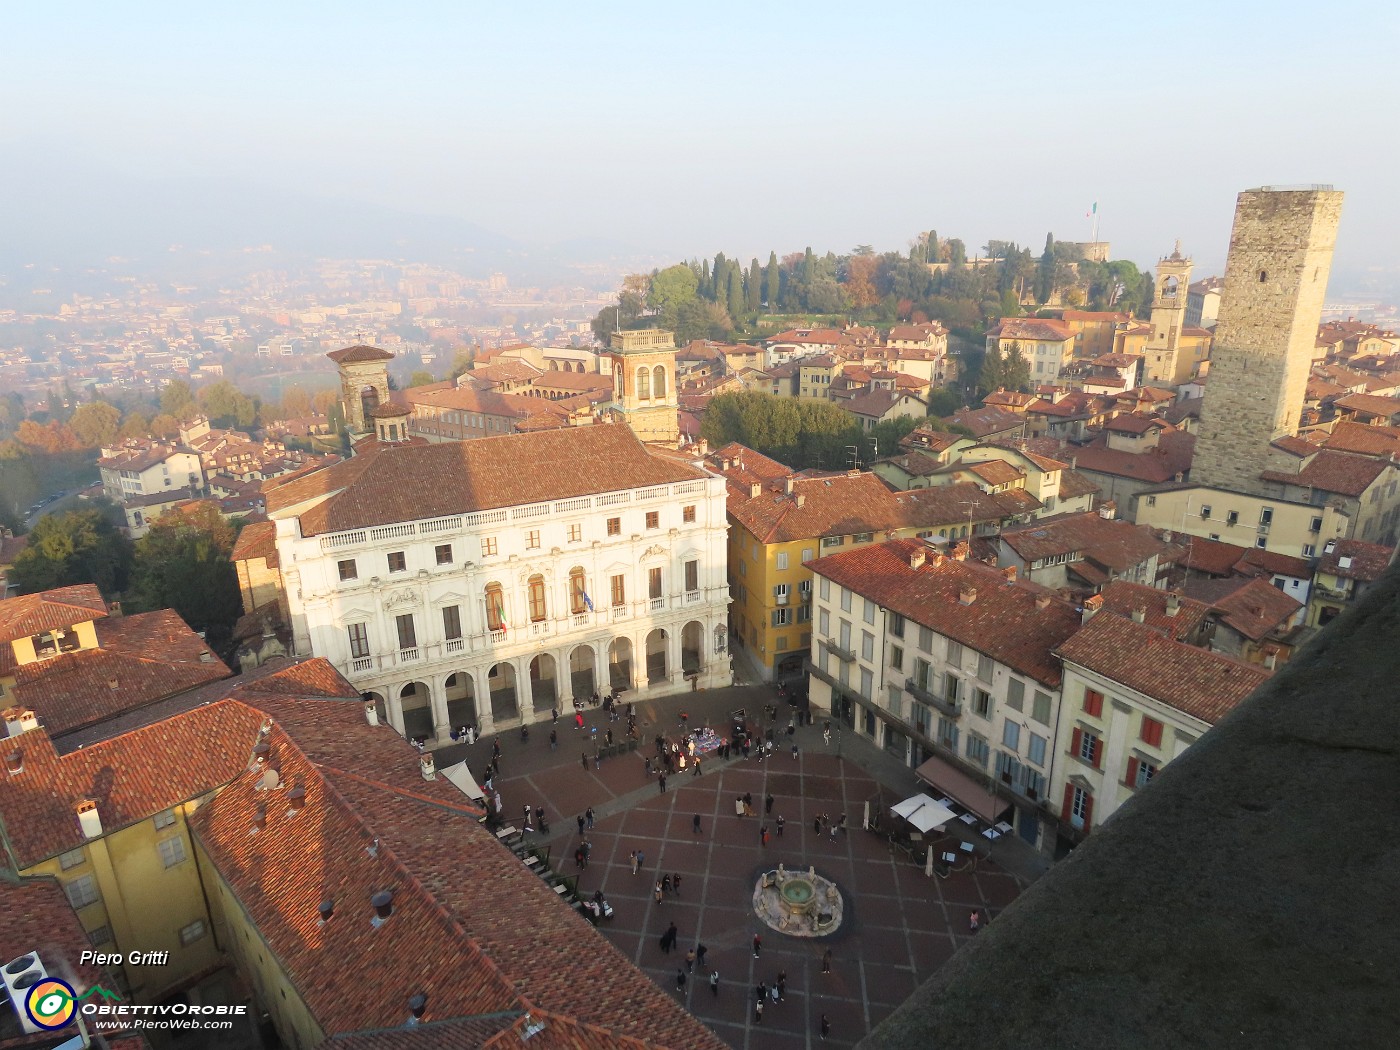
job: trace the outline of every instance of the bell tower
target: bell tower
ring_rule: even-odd
[[[1296,460],[1287,459],[1281,465],[1270,451],[1273,440],[1297,433],[1331,264],[1343,195],[1326,185],[1297,188],[1265,187],[1242,192],[1238,197],[1208,378],[1192,469],[1191,481],[1243,492],[1263,492],[1262,471],[1280,467],[1296,469]]]
[[[1181,255],[1179,240],[1172,254],[1159,260],[1154,285],[1154,295],[1150,318],[1152,331],[1144,350],[1145,358],[1145,379],[1152,381],[1175,384],[1176,362],[1181,334],[1184,327],[1192,260]]]
[[[372,414],[376,408],[389,401],[388,362],[394,359],[394,355],[380,348],[364,345],[357,345],[331,352],[326,355],[338,365],[341,388],[341,405],[348,431],[354,435],[364,434],[373,429]]]
[[[676,350],[673,333],[658,329],[613,332],[608,356],[613,368],[614,398],[611,410],[615,418],[628,424],[640,440],[677,447],[679,443],[679,427],[675,372]]]

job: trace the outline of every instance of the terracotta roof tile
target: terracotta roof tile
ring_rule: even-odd
[[[1371,457],[1355,455],[1324,449],[1311,459],[1295,474],[1276,471],[1264,471],[1261,476],[1266,480],[1359,498],[1389,467],[1387,461]]]
[[[1160,435],[1158,447],[1140,452],[1129,452],[1111,448],[1099,443],[1102,439],[1074,450],[1075,468],[1081,471],[1104,474],[1157,484],[1173,480],[1178,474],[1183,474],[1190,468],[1196,436],[1183,431],[1166,430]]]
[[[107,607],[97,587],[91,584],[79,584],[0,600],[0,643],[9,648],[7,643],[56,629],[69,627],[76,623],[96,620],[107,617]]]
[[[326,353],[326,356],[338,364],[346,364],[385,360],[391,360],[395,357],[392,353],[376,347],[361,344]]]
[[[172,609],[96,621],[98,649],[81,649],[14,669],[16,701],[34,710],[41,724],[55,737],[215,679],[226,678],[231,672]]]
[[[1306,559],[1286,555],[1279,552],[1256,548],[1249,548],[1233,568],[1236,573],[1243,576],[1270,575],[1281,575],[1303,580],[1310,580],[1312,575],[1312,567]]]
[[[1003,318],[997,326],[988,334],[1003,339],[1021,339],[1035,341],[1063,341],[1075,338],[1076,333],[1069,325],[1062,321],[1051,319],[1029,318]]]
[[[1064,662],[1076,664],[1175,708],[1208,724],[1214,724],[1268,679],[1269,672],[1216,653],[1205,651],[1176,641],[1152,627],[1109,613],[1100,612],[1057,649]]]
[[[599,425],[483,438],[460,442],[382,448],[363,464],[356,458],[324,469],[325,478],[308,477],[299,483],[265,490],[270,514],[321,493],[334,494],[299,515],[302,535],[312,535],[525,504],[703,478],[703,471],[652,454],[625,425]]]
[[[1168,616],[1169,592],[1123,580],[1114,580],[1099,593],[1103,600],[1102,611],[1130,618],[1135,610],[1143,609],[1146,624],[1179,641],[1187,641],[1201,628],[1211,610],[1209,604],[1175,594],[1177,612]]]
[[[1058,495],[1061,501],[1072,499],[1086,495],[1096,495],[1101,491],[1100,487],[1082,474],[1075,470],[1065,469],[1061,476],[1061,480]]]
[[[965,409],[941,420],[946,425],[957,425],[967,427],[975,437],[980,439],[994,435],[1022,429],[1027,423],[1022,414],[1018,413],[1005,412],[995,408]]]
[[[1166,546],[1148,526],[1102,518],[1095,510],[1046,518],[1003,530],[1001,540],[1028,563],[1059,555],[1080,552],[1088,559],[1105,568],[1122,572],[1165,552]]]
[[[1371,582],[1377,580],[1387,572],[1394,553],[1394,548],[1357,540],[1342,539],[1328,544],[1317,564],[1317,572],[1339,577]]]
[[[997,569],[935,555],[918,540],[894,540],[819,559],[809,564],[812,571],[873,600],[887,608],[972,648],[1046,685],[1057,686],[1062,673],[1052,651],[1079,628],[1080,617],[1070,605],[1053,597],[1047,589],[1025,583],[1009,583]],[[959,600],[964,587],[976,590],[975,600],[967,606]],[[910,554],[925,551],[925,563],[917,569],[910,566]]]
[[[230,556],[233,562],[263,558],[271,568],[279,565],[276,544],[276,527],[274,522],[265,521],[247,525],[240,531]]]
[[[1288,628],[1303,605],[1262,578],[1237,578],[1216,580],[1188,580],[1185,586],[1186,593],[1198,600],[1207,602],[1221,614],[1221,623],[1252,641],[1260,641],[1272,633]]]
[[[1400,456],[1400,428],[1385,426],[1371,426],[1350,421],[1339,421],[1323,444],[1325,448],[1337,451],[1382,457]]]

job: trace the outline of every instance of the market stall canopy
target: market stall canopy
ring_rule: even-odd
[[[470,798],[474,800],[484,802],[486,797],[468,769],[465,760],[443,768],[438,771]]]
[[[941,828],[956,817],[955,813],[926,794],[919,794],[903,801],[891,808],[892,812],[905,819],[920,831],[926,833],[935,828]]]
[[[988,783],[979,781],[938,757],[930,757],[915,772],[916,778],[946,795],[987,824],[995,824],[1012,804],[996,796]]]

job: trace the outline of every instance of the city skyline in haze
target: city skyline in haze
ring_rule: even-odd
[[[396,12],[365,4],[246,5],[194,9],[151,2],[118,9],[85,4],[11,11],[0,76],[10,107],[0,131],[13,185],[60,243],[66,204],[112,178],[158,189],[216,178],[224,193],[303,198],[464,220],[505,241],[529,244],[594,243],[654,257],[760,256],[805,248],[843,253],[860,243],[902,252],[923,229],[963,239],[973,254],[990,238],[1014,240],[1038,253],[1048,231],[1061,240],[1089,240],[1093,203],[1114,255],[1150,266],[1179,239],[1202,275],[1222,269],[1236,193],[1248,186],[1327,182],[1348,193],[1335,259],[1339,280],[1397,268],[1389,234],[1400,225],[1400,205],[1387,185],[1396,161],[1397,90],[1366,72],[1384,67],[1397,14],[1343,0],[1318,17],[1300,5],[1234,4],[1209,13],[1100,4],[966,8],[892,4],[875,11],[815,3],[755,10],[724,2],[686,8],[617,4],[602,12],[561,5],[479,11],[426,2]]]

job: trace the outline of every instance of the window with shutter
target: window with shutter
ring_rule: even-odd
[[[1083,703],[1083,709],[1089,716],[1097,718],[1102,716],[1103,704],[1103,695],[1095,690],[1086,690]]]
[[[1135,757],[1130,757],[1128,762],[1127,773],[1124,781],[1125,785],[1132,786],[1136,786],[1137,772],[1140,760]]]
[[[1142,742],[1157,748],[1161,744],[1163,735],[1163,724],[1157,720],[1144,716],[1142,720],[1141,735]]]

